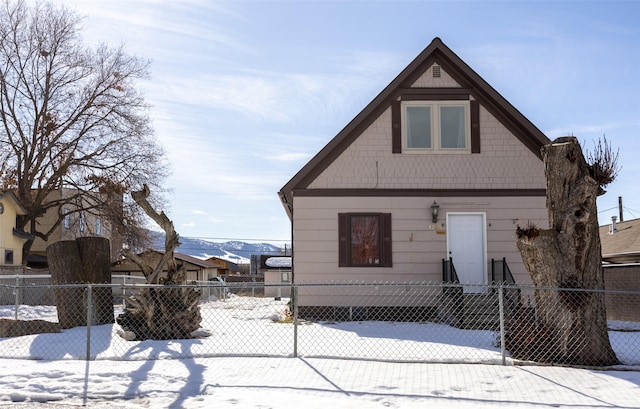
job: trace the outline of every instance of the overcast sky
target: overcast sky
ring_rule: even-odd
[[[596,140],[605,136],[620,153],[621,174],[598,203],[601,223],[617,213],[618,195],[623,197],[625,219],[640,217],[640,83],[638,79],[640,54],[640,2],[582,1],[491,2],[431,1],[296,1],[126,0],[59,0],[84,16],[86,42],[104,41],[115,45],[124,42],[129,53],[152,60],[152,79],[140,84],[153,107],[151,112],[157,137],[168,153],[173,172],[168,181],[170,207],[166,209],[180,235],[190,237],[270,241],[277,244],[290,238],[290,224],[276,192],[437,36],[550,138],[573,134],[592,152]]]

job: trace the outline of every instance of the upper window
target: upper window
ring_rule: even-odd
[[[340,213],[339,218],[339,266],[346,267],[388,267],[392,266],[391,253],[391,215],[383,213]]]
[[[440,153],[453,152],[470,152],[470,126],[469,101],[403,101],[402,106],[402,121],[404,125],[402,129],[403,145],[403,151],[417,153],[436,152]]]

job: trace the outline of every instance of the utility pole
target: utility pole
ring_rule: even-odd
[[[618,199],[619,219],[621,223],[622,222],[624,221],[623,216],[623,211],[622,198],[620,195],[618,198]]]

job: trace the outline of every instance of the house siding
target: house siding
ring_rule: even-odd
[[[392,154],[391,137],[391,108],[388,109],[376,120],[333,162],[307,187],[310,189],[344,189],[355,188],[374,189],[538,189],[545,188],[543,162],[526,147],[489,112],[480,105],[481,142],[482,148],[481,154]]]
[[[465,213],[481,215],[483,229],[482,243],[485,251],[480,262],[475,251],[473,264],[486,262],[486,282],[490,281],[491,259],[505,259],[517,282],[527,284],[531,282],[516,247],[515,229],[530,222],[543,229],[548,225],[545,192],[546,184],[541,149],[549,141],[547,137],[436,37],[384,90],[293,177],[278,193],[292,222],[294,283],[343,283],[402,282],[437,283],[442,282],[442,260],[448,257],[447,237],[453,240],[452,250],[462,266],[467,253],[454,247],[461,242],[453,234],[447,235],[447,220],[461,222]],[[468,150],[458,151],[403,152],[401,101],[417,101],[422,100],[469,101],[469,119],[471,142]],[[339,213],[391,214],[392,267],[339,267]],[[334,307],[383,306],[385,302],[396,302],[391,307],[431,308],[437,306],[421,304],[426,300],[437,304],[438,296],[395,297],[383,297],[376,286],[357,288],[350,285],[347,289],[317,287],[300,289],[299,305],[328,312]],[[432,222],[430,208],[434,201],[441,207],[437,223]],[[479,280],[479,275],[461,268],[468,280]],[[440,65],[440,76],[434,78],[433,63]],[[475,218],[473,224],[464,228],[480,229]],[[447,218],[448,213],[458,213],[458,219]],[[408,287],[404,291],[419,291]]]
[[[529,284],[530,280],[516,247],[515,231],[518,224],[523,225],[530,221],[544,229],[547,224],[545,197],[474,197],[436,198],[441,207],[437,226],[434,230],[429,207],[435,198],[419,197],[305,197],[294,198],[294,228],[295,248],[294,267],[296,283],[315,282],[363,282],[382,281],[405,282],[441,282],[441,260],[447,257],[445,222],[446,212],[485,212],[487,217],[487,260],[505,258],[517,282]],[[392,213],[392,232],[393,266],[388,268],[380,267],[338,267],[338,212],[363,212],[368,211]],[[310,298],[304,298],[304,302],[313,305]],[[321,302],[316,296],[313,302]],[[332,305],[322,303],[314,305]]]
[[[47,241],[37,237],[31,246],[30,253],[45,256],[46,252],[48,246],[58,241],[69,240],[74,240],[79,237],[94,236],[104,237],[109,239],[111,248],[111,262],[115,261],[120,258],[122,247],[122,238],[114,229],[107,217],[101,217],[101,231],[99,235],[96,231],[96,224],[98,216],[88,211],[84,212],[85,230],[81,231],[79,226],[80,216],[79,212],[70,214],[70,224],[68,228],[64,226],[63,221],[54,229]],[[56,207],[48,209],[43,216],[37,219],[39,232],[46,232],[50,230],[58,220],[58,213],[60,209]],[[73,196],[78,193],[76,190],[64,188],[52,191],[47,197],[46,202],[65,199]],[[74,211],[72,203],[60,206]]]
[[[14,201],[5,197],[6,200],[0,200],[0,203],[4,206],[4,210],[2,214],[0,214],[0,265],[7,265],[5,262],[5,250],[13,251],[13,263],[9,264],[11,266],[19,266],[23,263],[22,252],[22,248],[26,240],[15,236],[13,231],[16,226],[16,218],[18,214]]]

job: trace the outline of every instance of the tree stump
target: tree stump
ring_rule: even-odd
[[[517,230],[517,247],[535,286],[542,288],[535,291],[535,302],[537,321],[535,330],[528,332],[537,334],[535,344],[544,346],[544,351],[539,351],[536,360],[576,365],[606,366],[619,363],[608,339],[604,294],[604,282],[596,202],[597,196],[603,192],[597,172],[601,164],[587,164],[577,139],[573,137],[564,137],[556,140],[543,148],[543,154],[547,184],[547,204],[550,229],[542,230],[532,225]]]
[[[82,237],[75,240],[59,241],[47,246],[47,257],[53,285],[73,284],[111,284],[110,247],[109,240],[101,237]],[[66,329],[80,326],[109,324],[114,322],[113,295],[110,287],[100,287],[92,288],[91,318],[89,323],[87,319],[88,296],[86,287],[72,287],[64,288],[56,287],[54,292],[57,306],[58,318],[61,328]]]
[[[139,340],[152,339],[160,340],[171,339],[185,339],[192,338],[192,332],[199,328],[201,320],[199,301],[201,293],[193,288],[176,286],[186,282],[186,273],[184,264],[178,264],[174,256],[174,251],[179,245],[179,237],[174,228],[173,223],[164,212],[158,213],[147,200],[150,193],[148,186],[144,185],[142,190],[132,192],[131,196],[150,218],[154,220],[165,232],[165,251],[157,265],[153,267],[142,258],[131,252],[127,252],[127,257],[139,266],[144,274],[148,284],[163,284],[164,286],[143,289],[128,299],[129,306],[117,317],[117,321],[126,332],[135,334],[135,339]]]

